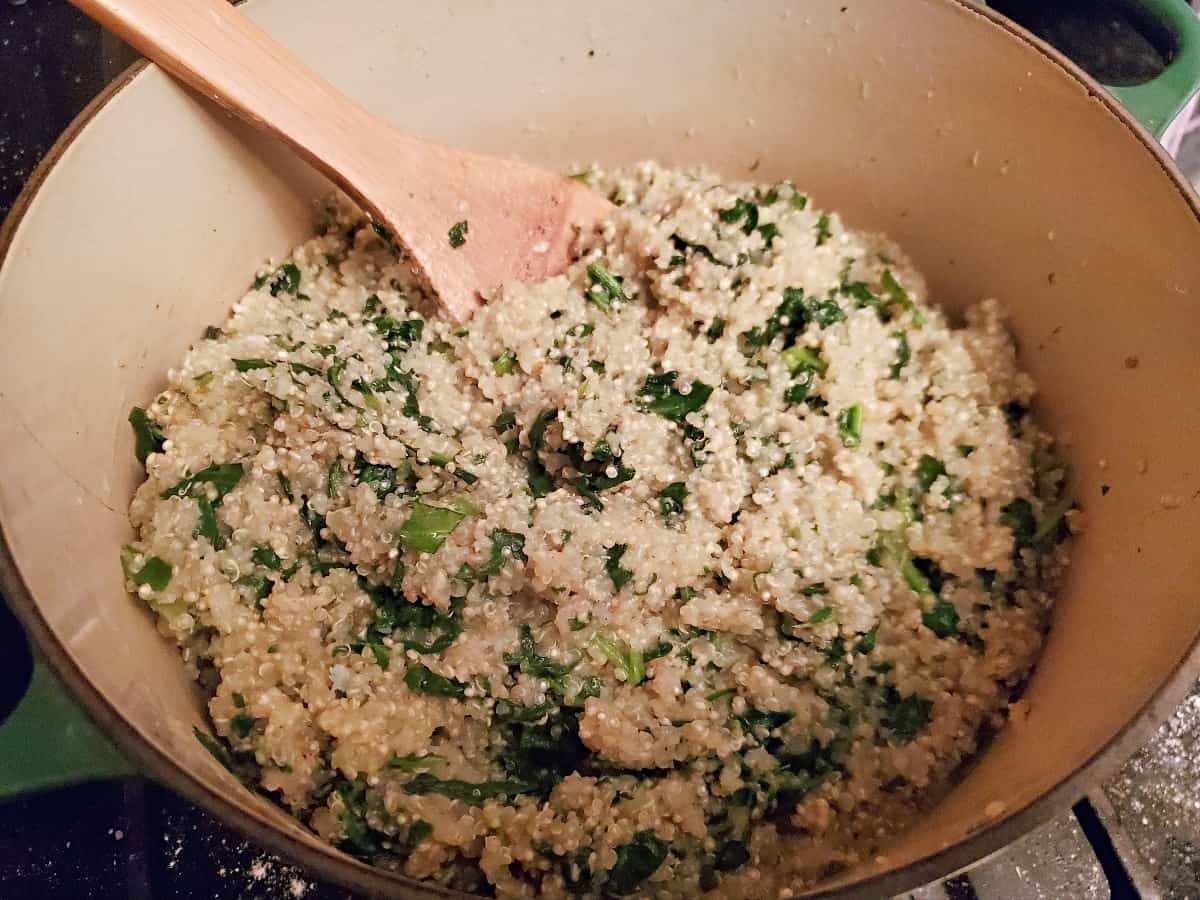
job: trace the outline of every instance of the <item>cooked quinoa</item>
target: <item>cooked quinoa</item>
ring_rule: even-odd
[[[901,251],[883,238],[849,231],[790,185],[723,184],[714,174],[642,166],[587,178],[619,205],[610,219],[578,237],[578,259],[563,277],[503,288],[465,327],[434,317],[389,238],[344,202],[330,206],[317,236],[259,275],[228,321],[195,344],[153,405],[130,414],[147,477],[130,506],[137,539],[122,556],[130,588],[150,606],[206,694],[214,737],[196,733],[216,756],[335,845],[376,866],[494,896],[784,897],[854,862],[935,800],[986,731],[998,728],[1039,651],[1072,517],[1065,466],[1027,412],[1035,386],[1019,369],[998,303],[984,300],[953,328]]]

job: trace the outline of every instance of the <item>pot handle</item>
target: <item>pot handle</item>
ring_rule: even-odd
[[[1200,86],[1200,21],[1185,0],[1136,0],[1135,5],[1169,31],[1176,43],[1175,55],[1163,71],[1150,81],[1134,86],[1106,86],[1119,102],[1156,138],[1160,138],[1166,128]]]
[[[0,725],[0,801],[27,792],[94,779],[135,775],[136,770],[80,708],[45,662],[35,655],[31,678],[24,694],[16,708]]]

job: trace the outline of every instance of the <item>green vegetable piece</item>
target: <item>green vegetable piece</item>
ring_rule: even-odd
[[[434,696],[446,697],[460,700],[465,699],[465,693],[466,685],[452,679],[439,675],[422,664],[418,663],[410,667],[404,675],[404,681],[407,686],[416,693]]]
[[[340,487],[345,477],[345,471],[341,458],[337,457],[328,467],[327,486],[327,494],[329,498],[336,498]]]
[[[588,299],[606,313],[610,311],[614,302],[626,299],[620,281],[604,266],[597,261],[588,265],[586,271],[592,284],[586,293]]]
[[[455,249],[459,248],[465,244],[467,235],[469,228],[468,220],[462,220],[453,225],[448,232],[448,237],[449,245]]]
[[[819,247],[826,243],[832,234],[830,227],[830,216],[823,213],[819,218],[815,227],[815,238],[816,246]]]
[[[428,773],[422,773],[415,776],[404,787],[405,793],[412,795],[437,794],[472,805],[479,805],[490,799],[512,798],[522,794],[530,793],[534,790],[534,786],[525,782],[510,780],[474,783],[457,780],[442,780]]]
[[[343,804],[342,827],[344,838],[340,845],[345,851],[358,858],[369,862],[381,851],[380,834],[367,824],[366,783],[361,777],[352,782],[342,780],[337,789],[337,793]]]
[[[596,634],[593,639],[593,643],[612,664],[625,673],[628,684],[635,686],[644,681],[646,676],[645,661],[642,651],[635,649],[625,649],[603,634]]]
[[[905,332],[901,331],[896,331],[891,335],[897,342],[897,356],[895,360],[891,365],[890,374],[890,379],[899,379],[901,370],[911,361],[911,349]]]
[[[620,896],[626,896],[637,892],[644,882],[656,872],[666,859],[670,844],[659,838],[653,830],[638,831],[629,842],[618,847],[616,864],[608,871],[603,889],[605,893]]]
[[[925,319],[915,302],[904,288],[900,284],[890,270],[885,270],[881,277],[882,284],[889,296],[891,303],[900,305],[910,313],[912,325],[916,327],[922,327],[925,323]]]
[[[411,824],[408,828],[400,848],[401,853],[405,856],[409,854],[433,833],[433,825],[426,820],[420,819]]]
[[[358,470],[357,477],[359,482],[371,486],[377,496],[381,500],[389,494],[396,490],[399,485],[397,478],[397,471],[394,467],[385,464],[363,463]]]
[[[402,526],[398,535],[401,542],[406,548],[429,554],[437,552],[448,537],[466,517],[465,513],[452,509],[428,505],[417,501],[412,505],[409,517]]]
[[[1012,530],[1014,540],[1018,546],[1029,545],[1037,531],[1037,524],[1032,505],[1029,500],[1022,497],[1017,497],[1001,508],[1000,521]]]
[[[844,447],[852,449],[861,446],[862,424],[863,413],[861,404],[855,404],[839,412],[837,419],[837,425],[840,438]]]
[[[230,729],[236,736],[243,740],[248,738],[254,727],[256,719],[244,713],[240,713],[233,716],[230,721]]]
[[[230,463],[211,466],[181,480],[161,493],[160,496],[164,499],[171,497],[180,497],[191,494],[194,487],[203,484],[211,484],[216,488],[217,496],[212,502],[217,506],[224,498],[240,481],[245,473],[242,463]]]
[[[390,768],[406,772],[411,772],[431,767],[444,761],[443,757],[433,754],[409,754],[403,755],[393,754],[386,765]]]
[[[172,575],[172,568],[166,561],[156,556],[151,556],[145,560],[141,569],[135,572],[123,561],[123,566],[127,578],[137,585],[148,585],[154,592],[161,592],[169,585]],[[125,556],[131,556],[132,552],[128,550]]]
[[[804,370],[810,370],[822,375],[826,373],[828,365],[813,349],[799,345],[794,345],[782,351],[780,357],[793,376]]]
[[[922,622],[927,627],[939,638],[945,638],[953,636],[958,633],[959,616],[955,607],[947,601],[939,597],[931,609],[922,613]]]
[[[705,333],[710,343],[714,342],[720,338],[724,333],[726,325],[725,319],[717,315],[710,323]]]
[[[139,462],[144,464],[149,454],[162,452],[165,436],[159,425],[150,418],[145,409],[134,406],[129,413],[128,420],[133,430],[135,438],[135,455]]]
[[[834,614],[833,608],[825,606],[813,613],[807,620],[807,624],[812,625],[819,625],[832,619]]]
[[[500,375],[510,374],[514,369],[516,362],[516,356],[514,351],[506,349],[503,353],[492,361],[492,367],[495,374]]]
[[[1067,497],[1045,508],[1043,517],[1033,534],[1031,540],[1033,544],[1040,545],[1060,531],[1065,518],[1065,514],[1075,506],[1073,498]]]
[[[673,422],[682,423],[687,415],[697,411],[703,407],[713,392],[713,387],[698,381],[694,381],[689,392],[685,394],[674,387],[678,373],[671,371],[648,377],[639,392],[638,403],[641,409],[647,412],[656,414]]]
[[[271,296],[276,297],[283,292],[299,297],[299,287],[301,279],[300,269],[293,263],[289,262],[280,266],[273,278],[270,279],[268,287]],[[256,282],[256,287],[263,286]]]
[[[758,226],[759,216],[759,211],[756,205],[743,199],[739,198],[731,208],[718,211],[718,217],[721,222],[732,224],[745,219],[741,229],[745,235],[751,235]]]
[[[860,638],[855,647],[856,652],[865,655],[869,655],[875,649],[877,641],[877,635],[879,626],[877,622],[875,625]]]
[[[685,482],[674,482],[661,490],[658,495],[660,511],[665,521],[669,524],[673,523],[683,511],[686,498],[689,493]]]
[[[886,706],[880,723],[890,731],[898,743],[906,744],[912,741],[928,724],[932,712],[933,702],[916,694],[902,697],[894,687],[889,687],[885,700]]]
[[[942,461],[928,454],[923,454],[918,463],[916,471],[917,484],[922,492],[928,491],[937,478],[948,474]]]
[[[198,523],[192,536],[202,536],[208,541],[216,551],[224,548],[225,542],[220,532],[218,521],[213,503],[206,494],[200,493],[196,498],[199,511]]]
[[[633,571],[621,567],[620,562],[628,548],[626,544],[617,543],[608,548],[606,553],[605,570],[612,581],[614,588],[614,593],[619,593],[623,588],[633,577]]]
[[[274,366],[273,362],[261,358],[241,359],[236,358],[232,360],[238,373],[260,369],[270,368]]]
[[[542,411],[530,426],[528,436],[529,456],[527,460],[527,483],[533,497],[538,498],[546,496],[554,490],[554,479],[539,458],[539,454],[544,444],[545,432],[549,424],[557,419],[558,413],[557,409],[550,408]]]
[[[911,559],[905,559],[901,566],[901,573],[907,585],[916,593],[931,595],[935,593],[928,578],[916,567]]]
[[[799,192],[794,192],[791,197],[789,202],[792,207],[797,210],[804,210],[807,206],[807,197]]]
[[[465,565],[459,571],[457,577],[469,581],[481,581],[498,574],[509,559],[527,561],[527,557],[524,550],[525,542],[525,535],[498,528],[491,532],[491,553],[489,559],[482,565],[477,568]]]
[[[773,241],[779,236],[780,232],[778,226],[774,223],[766,223],[759,226],[757,230],[767,249],[773,248]]]

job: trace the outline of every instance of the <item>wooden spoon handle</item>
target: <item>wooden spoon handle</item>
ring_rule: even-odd
[[[398,134],[314,74],[302,62],[224,0],[70,0],[75,6],[126,41],[180,80],[242,118],[283,139],[358,200],[372,205],[360,190],[365,167],[369,172],[372,164],[357,157],[365,135],[385,129],[394,152],[396,141],[410,141],[417,156],[419,140]]]

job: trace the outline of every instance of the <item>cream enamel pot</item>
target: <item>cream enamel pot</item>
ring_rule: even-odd
[[[936,298],[952,310],[993,295],[1009,309],[1024,363],[1041,387],[1037,413],[1065,442],[1088,521],[1042,657],[1026,691],[1028,717],[1002,730],[937,807],[872,862],[821,884],[814,895],[878,897],[903,891],[976,861],[1066,808],[1151,734],[1200,676],[1200,401],[1200,206],[1152,137],[1100,87],[1059,55],[984,8],[953,0],[816,0],[746,4],[624,0],[588,5],[482,0],[437,4],[375,0],[252,0],[244,10],[355,99],[414,134],[475,150],[562,167],[579,161],[705,163],[733,178],[791,179],[855,227],[888,232],[917,260]],[[258,264],[308,237],[326,183],[285,151],[188,94],[153,67],[135,67],[84,112],[38,170],[0,235],[0,584],[49,666],[38,667],[29,698],[0,730],[0,783],[5,791],[131,767],[158,779],[316,873],[371,894],[432,898],[446,893],[369,868],[321,842],[269,801],[246,790],[205,752],[192,730],[206,727],[202,700],[146,609],[124,593],[117,552],[132,536],[125,509],[140,475],[126,418],[130,406],[148,401],[205,325],[222,319]],[[1196,49],[1177,15],[1182,50],[1157,84],[1121,93],[1158,130],[1196,84]],[[55,687],[52,670],[122,753],[106,750]],[[1176,0],[1144,4],[1176,14]]]

